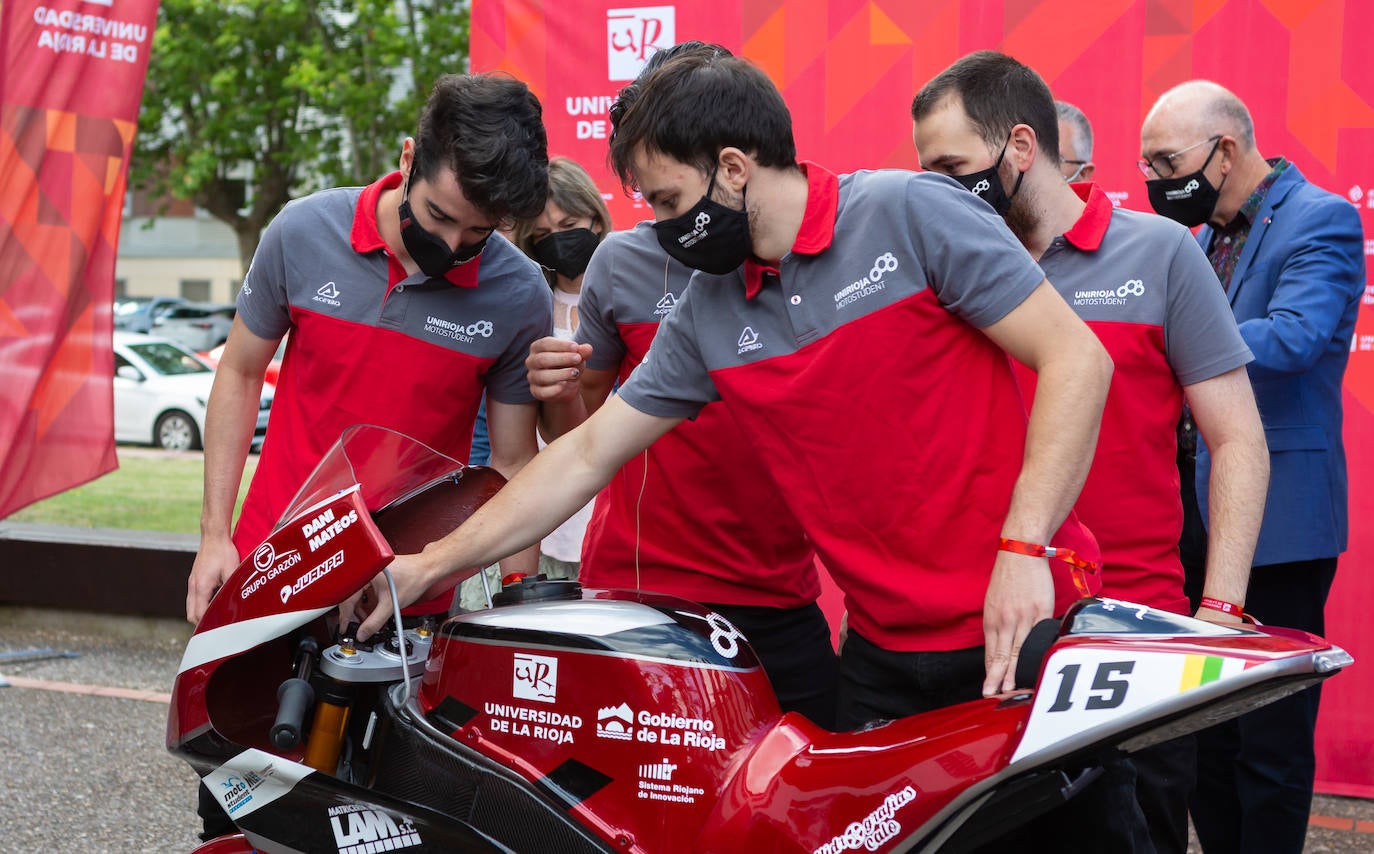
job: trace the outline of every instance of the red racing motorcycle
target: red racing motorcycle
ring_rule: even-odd
[[[362,425],[348,430],[315,470],[275,529],[219,591],[188,644],[174,686],[166,745],[195,768],[241,833],[204,844],[200,852],[645,852],[724,852],[967,851],[986,843],[1090,786],[1103,761],[1205,727],[1319,682],[1353,662],[1348,653],[1311,634],[1259,626],[1222,626],[1119,601],[1083,598],[1061,620],[1039,624],[1022,651],[1017,691],[848,732],[829,732],[792,713],[783,715],[748,640],[722,616],[689,601],[640,591],[583,589],[575,582],[517,578],[490,597],[491,607],[454,616],[397,614],[393,626],[363,644],[337,632],[336,606],[365,585],[399,551],[412,551],[453,529],[504,483],[492,469],[466,466],[398,433]],[[429,592],[446,605],[455,582],[474,569]]]

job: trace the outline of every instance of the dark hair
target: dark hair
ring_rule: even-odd
[[[700,55],[712,58],[719,56],[734,56],[730,50],[718,44],[709,44],[694,39],[656,51],[651,55],[635,79],[620,90],[608,112],[613,133],[619,125],[622,116],[636,101],[645,81],[667,61],[682,55]]]
[[[733,146],[753,156],[761,166],[786,168],[797,165],[790,113],[780,93],[766,74],[752,64],[713,45],[711,50],[693,49],[670,57],[629,86],[629,108],[613,111],[613,128],[610,140],[610,163],[624,185],[632,185],[631,160],[640,146],[711,173],[722,148]]]
[[[912,102],[912,118],[918,121],[935,111],[949,95],[959,95],[965,112],[984,141],[995,151],[1005,143],[1015,125],[1024,123],[1035,132],[1039,148],[1055,166],[1059,164],[1057,112],[1049,88],[1034,70],[1007,55],[993,51],[984,50],[965,55],[924,85]]]
[[[547,139],[540,102],[524,83],[509,76],[481,74],[446,74],[437,79],[420,119],[415,150],[420,177],[432,181],[442,162],[454,170],[465,199],[490,216],[502,221],[538,215],[543,211],[548,189]]]

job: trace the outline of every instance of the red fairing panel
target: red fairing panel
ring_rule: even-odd
[[[453,738],[511,768],[541,788],[556,789],[570,768],[584,766],[596,782],[572,811],[580,821],[604,838],[625,850],[653,852],[683,849],[714,809],[719,789],[736,754],[780,715],[770,685],[761,668],[740,669],[645,658],[627,658],[601,652],[441,637],[435,640],[419,697],[425,712],[451,713],[455,703],[467,708],[470,719],[451,733]]]
[[[318,504],[279,529],[243,561],[215,596],[187,646],[174,687],[168,730],[168,747],[174,747],[210,722],[205,699],[207,683],[224,660],[278,637],[329,610],[361,588],[393,558],[392,551],[371,520],[357,488]]]
[[[830,733],[791,713],[763,737],[732,778],[692,850],[700,852],[733,851],[801,852],[888,851],[925,823],[971,785],[1003,769],[1019,739],[1031,710],[1030,702],[988,699],[942,709],[859,733]]]

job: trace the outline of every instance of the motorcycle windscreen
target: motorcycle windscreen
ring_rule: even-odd
[[[450,533],[506,483],[501,474],[487,467],[470,467],[403,433],[373,425],[355,425],[347,428],[319,463],[278,520],[274,532],[331,497],[356,485],[363,503],[395,554],[418,553],[425,545]],[[403,612],[409,615],[447,612],[453,587],[479,570],[478,566],[461,569],[432,586],[416,603]]]

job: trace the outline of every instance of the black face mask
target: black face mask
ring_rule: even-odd
[[[992,167],[977,172],[952,177],[967,189],[990,204],[998,215],[1005,216],[1010,208],[1012,201],[1018,192],[1025,174],[1020,171],[1010,195],[1006,193],[1002,185],[998,171],[1011,137],[1008,138]]]
[[[1212,216],[1219,198],[1220,188],[1214,188],[1203,173],[1221,143],[1219,138],[1200,169],[1188,175],[1146,181],[1148,197],[1152,207],[1157,213],[1190,228],[1203,224]],[[1223,187],[1226,178],[1221,179]]]
[[[550,269],[569,279],[575,279],[585,271],[592,256],[600,242],[600,237],[589,228],[575,228],[562,231],[552,232],[534,243],[531,247],[534,259],[543,267]]]
[[[753,251],[747,211],[729,208],[710,199],[715,180],[714,175],[706,193],[694,207],[680,216],[658,222],[654,226],[659,243],[670,256],[689,267],[715,275],[723,275],[740,267]]]
[[[478,256],[484,249],[487,238],[468,246],[459,246],[455,252],[438,236],[420,226],[414,216],[408,200],[409,182],[408,177],[403,197],[398,209],[402,240],[407,252],[423,273],[432,278],[442,278],[454,267],[467,262]],[[411,175],[417,174],[418,163],[413,159]]]

